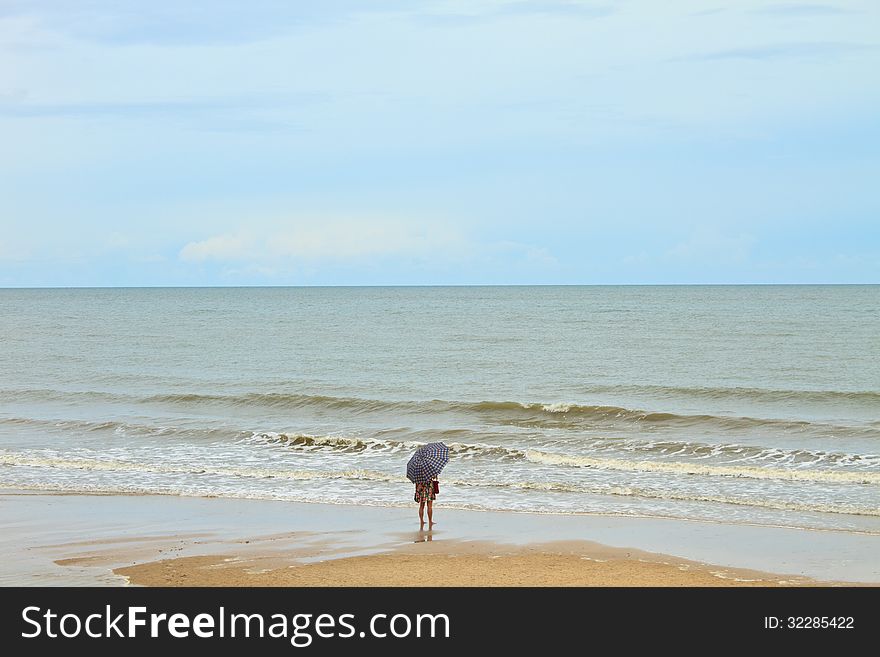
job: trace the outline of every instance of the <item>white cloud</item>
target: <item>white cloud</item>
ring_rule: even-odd
[[[193,262],[202,262],[208,260],[239,260],[248,258],[253,252],[252,240],[242,235],[221,234],[201,241],[191,242],[184,246],[179,255],[182,260]]]
[[[221,234],[186,244],[179,254],[181,260],[192,262],[216,261],[223,262],[244,262],[290,260],[313,264],[320,261],[339,262],[360,262],[389,257],[429,259],[437,255],[447,256],[466,253],[471,247],[469,241],[455,228],[432,222],[406,221],[391,219],[332,219],[323,220],[287,222],[283,225]]]
[[[283,221],[265,221],[235,228],[186,244],[178,253],[179,260],[185,263],[216,267],[223,279],[278,282],[319,280],[323,276],[336,280],[350,280],[353,271],[384,281],[388,276],[382,272],[408,272],[418,280],[440,276],[458,281],[463,272],[470,272],[475,279],[486,280],[500,272],[516,272],[519,276],[556,274],[563,267],[548,249],[541,245],[514,241],[484,241],[472,234],[461,224],[434,220],[363,216],[358,218],[344,217],[302,219]]]

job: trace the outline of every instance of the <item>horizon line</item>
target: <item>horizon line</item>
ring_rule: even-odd
[[[0,286],[0,290],[93,290],[116,289],[273,289],[368,288],[478,288],[495,287],[499,288],[552,287],[811,287],[880,286],[880,282],[874,283],[510,283],[459,283],[455,284],[433,283],[407,284],[403,283],[385,284],[281,284],[277,285],[257,284],[231,285],[42,285]]]

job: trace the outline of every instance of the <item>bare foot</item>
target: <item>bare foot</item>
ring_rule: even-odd
[[[429,530],[433,529],[433,526],[437,523],[433,522],[430,522],[429,525]]]
[[[420,525],[420,530],[418,531],[424,531],[424,523],[423,521]]]

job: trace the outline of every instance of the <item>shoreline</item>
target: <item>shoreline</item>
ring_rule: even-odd
[[[554,511],[540,510],[484,508],[456,505],[442,506],[444,512],[456,512],[558,517],[616,518],[624,519],[729,525],[738,526],[839,534],[849,534],[880,537],[880,532],[866,529],[824,527],[794,524],[770,523],[742,520],[726,522],[705,518],[691,518],[672,515],[623,513],[583,511]],[[103,490],[88,491],[47,488],[0,487],[0,497],[9,496],[47,495],[51,496],[114,497],[136,498],[149,497],[182,499],[209,499],[258,502],[336,507],[379,509],[414,509],[413,503],[379,504],[359,504],[342,501],[312,500],[292,500],[266,497],[220,496],[196,494],[190,495],[173,492],[139,492]]]
[[[444,577],[426,584],[457,586],[686,586],[871,585],[880,584],[880,535],[657,518],[513,513],[446,509],[438,505],[435,531],[419,533],[415,507],[381,507],[240,499],[3,491],[0,495],[0,517],[4,528],[0,544],[8,558],[0,567],[0,585],[15,585],[310,586],[426,586],[423,580],[410,574],[424,569],[425,558]]]

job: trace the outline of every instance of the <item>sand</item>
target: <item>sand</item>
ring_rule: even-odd
[[[389,552],[366,556],[330,559],[312,563],[279,562],[278,557],[219,555],[173,558],[116,569],[115,573],[124,576],[133,584],[145,586],[330,586],[461,586],[650,586],[655,587],[686,586],[792,586],[817,584],[806,578],[788,578],[753,571],[726,569],[655,554],[610,548],[588,542],[571,542],[523,547],[484,543],[432,542],[413,548],[402,548]]]

